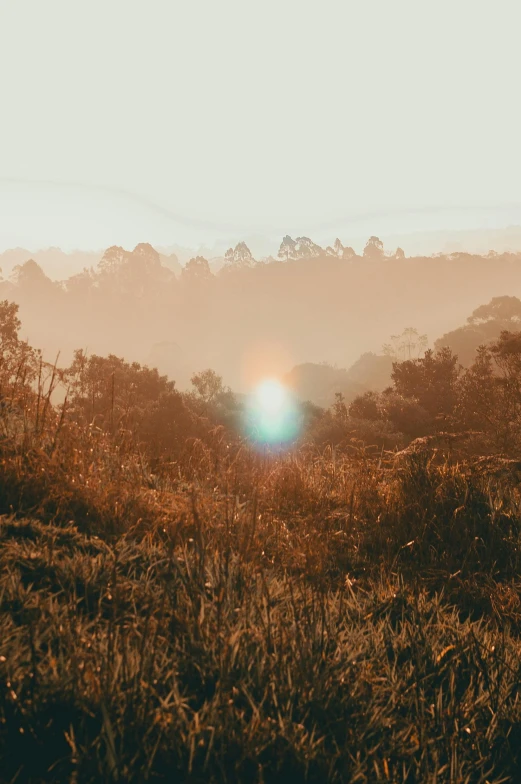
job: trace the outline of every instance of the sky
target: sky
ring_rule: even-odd
[[[17,245],[28,247],[98,248],[113,244],[195,245],[259,235],[304,234],[318,239],[338,231],[359,233],[361,224],[372,233],[496,222],[521,223],[521,111],[519,100],[521,2],[517,0],[261,0],[0,0],[0,250]]]

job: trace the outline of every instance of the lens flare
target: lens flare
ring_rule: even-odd
[[[259,386],[256,392],[256,397],[258,402],[259,408],[267,412],[273,413],[280,410],[284,405],[286,398],[286,393],[284,388],[277,380],[269,379],[262,382]]]
[[[298,405],[288,389],[276,379],[265,379],[255,389],[250,396],[245,409],[245,429],[247,437],[255,444],[282,447],[286,446],[297,438],[300,432],[300,414]]]

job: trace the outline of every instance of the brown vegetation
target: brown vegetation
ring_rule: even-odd
[[[519,693],[521,641],[519,465],[517,431],[506,426],[518,421],[521,354],[518,336],[506,333],[463,374],[448,350],[395,364],[391,389],[347,405],[339,398],[332,412],[313,411],[304,439],[283,455],[255,450],[237,434],[237,411],[229,393],[211,371],[195,377],[193,394],[181,394],[155,371],[115,358],[87,357],[80,352],[67,372],[47,366],[17,338],[16,309],[3,305],[0,467],[0,624],[0,781],[277,781],[514,782],[521,778]],[[52,406],[52,389],[59,382],[70,390],[64,404]],[[382,432],[392,431],[404,449],[382,450]],[[415,405],[419,439],[405,431]],[[318,437],[329,422],[341,439]],[[484,410],[479,433],[464,431]],[[371,425],[373,438],[360,439],[361,428]]]

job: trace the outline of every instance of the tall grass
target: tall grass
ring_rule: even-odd
[[[229,782],[495,782],[521,780],[519,533],[518,467],[511,462],[474,460],[424,444],[398,454],[372,452],[355,444],[346,453],[304,445],[285,455],[261,454],[215,427],[204,440],[191,440],[176,461],[151,463],[127,434],[74,424],[66,408],[51,406],[49,383],[35,394],[19,383],[3,413],[3,434],[0,446],[0,782],[194,781]]]

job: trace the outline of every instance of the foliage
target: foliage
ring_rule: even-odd
[[[0,781],[53,782],[145,781],[240,782],[517,782],[521,777],[519,685],[521,678],[521,555],[520,460],[494,450],[474,454],[471,433],[426,432],[399,451],[401,434],[392,426],[401,410],[403,434],[417,409],[427,430],[441,411],[463,426],[462,413],[488,412],[484,424],[493,436],[500,408],[505,422],[520,422],[521,341],[516,333],[504,333],[496,343],[481,350],[476,364],[461,375],[449,350],[395,364],[391,390],[362,396],[348,405],[340,393],[331,412],[306,407],[307,434],[292,451],[261,454],[212,417],[216,402],[228,391],[212,370],[194,375],[194,394],[183,396],[158,372],[120,358],[77,355],[65,375],[70,397],[58,407],[52,404],[52,387],[39,376],[31,386],[18,377],[5,381],[5,391],[17,406],[1,409],[0,477]],[[164,437],[182,446],[173,454],[144,450]],[[16,309],[3,308],[6,323],[18,331]],[[312,428],[330,430],[319,448]],[[189,419],[197,430],[181,430]],[[134,437],[122,438],[131,423]],[[162,436],[170,425],[178,434]]]
[[[505,453],[516,453],[521,443],[521,333],[503,331],[497,341],[478,349],[476,361],[465,373],[460,384],[457,418],[463,427],[484,431],[489,439],[489,449],[499,450]]]
[[[374,421],[380,418],[379,401],[378,395],[376,393],[369,391],[358,397],[349,405],[349,415],[354,418],[363,419]]]
[[[279,248],[278,255],[279,259],[287,261],[291,259],[295,259],[297,257],[296,246],[296,241],[292,239],[288,234],[283,239]]]
[[[408,396],[399,392],[393,387],[381,394],[379,407],[381,419],[388,421],[398,433],[402,433],[407,439],[414,439],[432,432],[434,428],[434,422],[428,411],[423,407],[417,398]]]
[[[203,256],[199,256],[190,259],[182,269],[182,278],[186,280],[206,280],[213,276],[208,262]]]
[[[0,302],[0,349],[3,354],[9,352],[18,342],[18,335],[21,325],[20,319],[18,317],[18,307],[15,303],[5,300]]]
[[[186,405],[182,396],[175,388],[175,383],[160,375],[157,370],[142,366],[138,363],[129,363],[113,355],[105,358],[94,355],[88,357],[82,350],[78,350],[70,367],[65,372],[70,412],[76,421],[115,434],[124,439],[135,439],[146,446],[149,451],[175,453],[182,449],[183,440],[193,434],[196,427],[196,418]]]
[[[297,258],[315,258],[324,253],[323,249],[307,237],[296,237],[296,246],[295,250]]]
[[[364,257],[368,259],[373,261],[381,259],[384,257],[384,247],[382,242],[379,238],[375,236],[371,236],[368,240],[364,249],[363,253]]]
[[[476,308],[468,319],[468,324],[477,324],[492,320],[513,323],[521,323],[521,300],[514,296],[503,296],[499,297],[493,297],[489,303]]]
[[[202,405],[202,411],[206,414],[210,413],[214,417],[226,411],[233,410],[236,406],[235,398],[230,388],[224,385],[222,378],[211,369],[207,369],[192,376],[191,381],[196,393],[196,398]]]
[[[224,270],[233,269],[241,269],[251,267],[255,261],[251,252],[245,242],[240,242],[233,248],[229,248],[225,254],[225,264],[223,268]]]
[[[521,324],[521,300],[513,296],[493,297],[490,302],[475,309],[467,320],[467,324],[442,336],[436,343],[436,348],[448,347],[457,354],[460,362],[463,366],[468,367],[475,361],[479,346],[489,344],[498,339],[502,331],[519,331]]]
[[[456,403],[456,389],[459,372],[457,357],[446,347],[435,353],[431,350],[427,351],[423,357],[393,364],[392,380],[397,393],[407,398],[416,399],[419,403],[428,413],[433,420],[444,420],[452,414]]]
[[[383,460],[353,443],[349,455],[302,449],[292,454],[267,457],[220,437],[204,446],[196,441],[180,463],[158,466],[155,475],[132,449],[123,454],[109,434],[102,436],[70,423],[56,433],[60,418],[57,411],[48,419],[46,440],[32,431],[31,451],[2,443],[2,498],[10,497],[14,513],[1,518],[0,742],[3,780],[92,782],[101,780],[258,781],[372,781],[376,770],[392,781],[517,780],[521,770],[517,733],[521,615],[518,499],[513,487],[495,476],[495,467],[476,462],[455,463],[422,444]]]
[[[27,390],[27,386],[42,369],[42,365],[40,355],[30,347],[26,341],[20,340],[19,335],[21,324],[18,314],[19,306],[15,303],[5,300],[0,302],[0,399],[8,395],[9,387],[13,382],[18,382],[14,388]]]
[[[342,258],[344,253],[345,249],[340,239],[336,237],[333,247],[329,246],[326,247],[326,254],[329,255]]]

